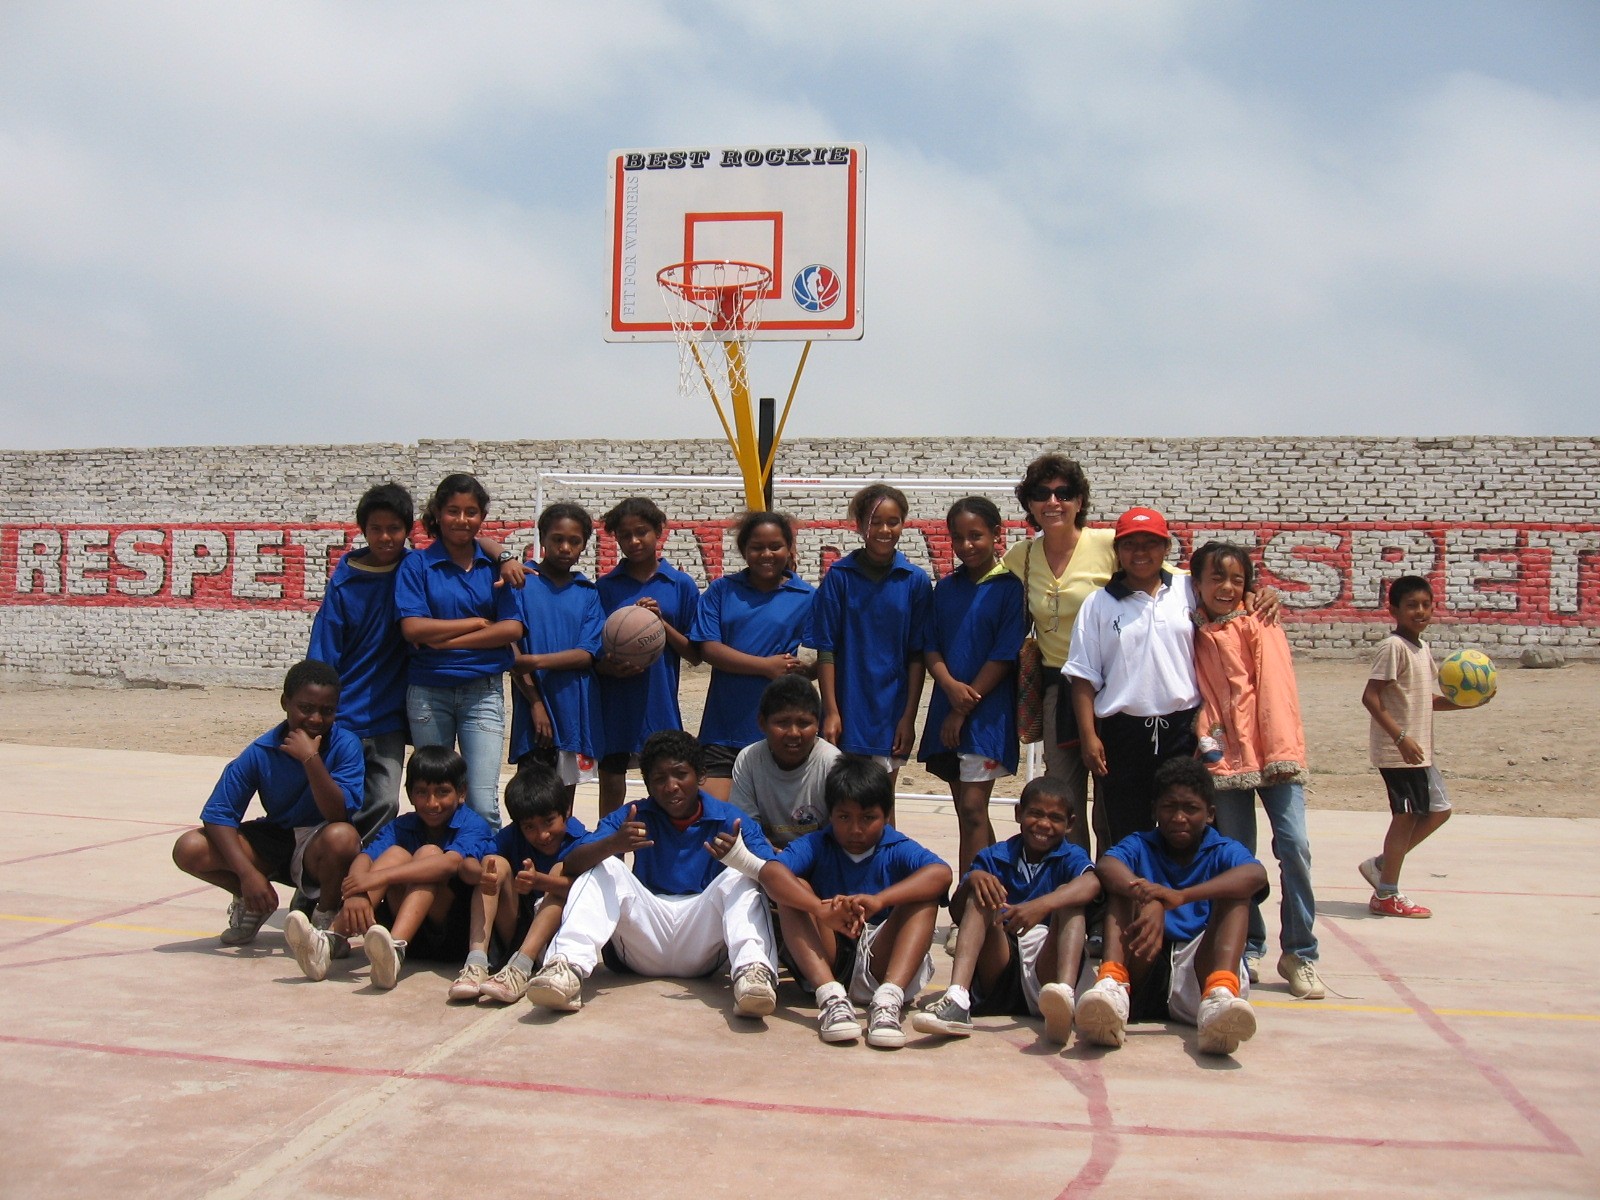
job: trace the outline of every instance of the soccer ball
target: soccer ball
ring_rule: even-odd
[[[1438,679],[1441,691],[1445,698],[1459,707],[1470,708],[1483,704],[1495,695],[1497,684],[1497,670],[1491,659],[1478,649],[1457,650],[1444,659],[1438,670]]]

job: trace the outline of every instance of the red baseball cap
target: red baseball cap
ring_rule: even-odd
[[[1128,510],[1119,517],[1115,529],[1114,541],[1139,533],[1147,533],[1166,539],[1171,538],[1163,515],[1152,508],[1136,507]]]

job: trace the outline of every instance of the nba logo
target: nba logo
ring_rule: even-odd
[[[795,304],[804,310],[812,313],[824,311],[836,303],[841,293],[841,286],[838,274],[830,267],[818,264],[812,264],[800,270],[793,279],[792,296]]]

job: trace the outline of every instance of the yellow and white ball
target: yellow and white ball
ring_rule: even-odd
[[[1438,668],[1439,687],[1445,698],[1459,707],[1470,708],[1482,705],[1495,695],[1497,684],[1497,670],[1492,660],[1481,651],[1473,649],[1457,650],[1445,658]]]

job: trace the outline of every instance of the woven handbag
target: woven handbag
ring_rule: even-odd
[[[1042,653],[1035,637],[1030,608],[1030,633],[1022,641],[1018,657],[1017,698],[1017,725],[1019,740],[1022,744],[1031,744],[1043,741],[1044,709],[1044,666]],[[1031,590],[1029,582],[1033,544],[1031,540],[1024,557],[1024,580],[1025,604],[1031,605]]]

